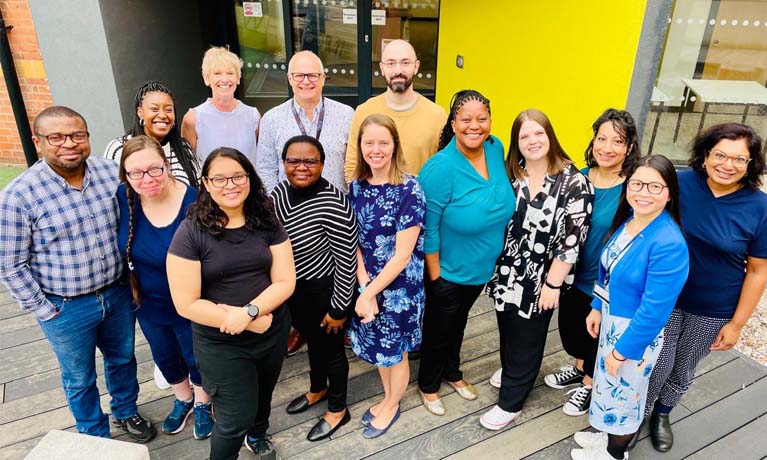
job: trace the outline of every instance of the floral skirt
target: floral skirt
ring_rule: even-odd
[[[597,359],[593,377],[593,385],[592,398],[589,413],[589,423],[596,429],[613,435],[625,435],[634,433],[638,430],[643,418],[650,376],[660,354],[663,342],[663,329],[646,349],[641,361],[628,359],[620,366],[617,377],[613,377],[606,370],[604,361],[631,322],[630,318],[614,316],[609,313],[609,305],[603,307]]]

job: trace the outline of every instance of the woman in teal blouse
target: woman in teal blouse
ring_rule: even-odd
[[[455,94],[451,102],[450,113],[440,139],[440,151],[423,166],[418,179],[426,195],[427,205],[424,245],[428,277],[426,284],[426,304],[423,325],[423,337],[418,381],[422,401],[427,410],[436,415],[444,415],[445,409],[438,394],[441,381],[447,381],[463,399],[473,400],[478,396],[473,386],[465,381],[459,368],[461,346],[470,308],[493,273],[495,262],[503,247],[505,228],[515,210],[515,196],[507,175],[503,159],[504,149],[499,139],[490,135],[490,101],[474,90],[463,90]]]

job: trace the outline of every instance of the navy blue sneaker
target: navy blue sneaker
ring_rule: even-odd
[[[172,411],[170,413],[163,422],[162,427],[162,432],[168,434],[176,434],[180,432],[184,429],[187,420],[191,414],[194,404],[193,400],[186,402],[175,399]]]
[[[195,439],[201,440],[210,437],[214,426],[214,422],[211,409],[211,404],[197,403],[194,407],[193,411],[195,416],[194,433]]]

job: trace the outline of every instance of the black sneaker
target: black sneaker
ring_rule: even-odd
[[[157,433],[156,429],[149,420],[137,413],[136,414],[126,419],[116,419],[113,421],[113,425],[126,432],[129,437],[139,443],[147,443],[155,437]]]
[[[557,389],[563,389],[576,384],[581,384],[583,379],[584,374],[573,366],[566,366],[561,368],[558,372],[544,376],[544,381],[547,386]]]
[[[282,460],[271,440],[269,434],[262,438],[255,438],[255,440],[251,441],[251,437],[246,435],[245,440],[245,445],[255,456],[259,460]]]
[[[563,405],[563,412],[568,415],[573,416],[579,416],[588,412],[591,400],[592,388],[591,386],[581,385],[579,387],[572,389],[567,393],[571,395],[568,401]]]

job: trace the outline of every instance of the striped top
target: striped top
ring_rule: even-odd
[[[346,196],[324,178],[320,178],[318,182],[304,189],[298,189],[291,186],[287,180],[279,183],[271,193],[277,216],[288,234],[293,250],[297,279],[308,280],[330,276],[334,276],[330,315],[334,320],[343,318],[352,301],[352,296],[356,283],[357,260],[356,255],[358,235],[357,223]]]
[[[187,175],[178,159],[176,153],[172,150],[170,142],[166,142],[161,146],[170,165],[170,171],[172,175],[186,185],[190,185]],[[108,159],[115,160],[118,164],[121,159],[122,151],[124,144],[133,136],[129,135],[119,137],[110,141],[106,148],[103,156]],[[197,173],[200,173],[200,166],[196,156],[187,141],[183,139],[182,140],[186,155],[195,160]]]

